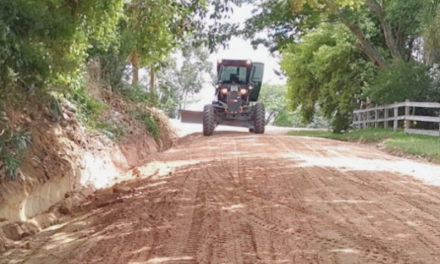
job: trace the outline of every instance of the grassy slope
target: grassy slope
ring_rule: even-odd
[[[345,141],[353,141],[367,143],[383,143],[386,150],[392,153],[397,153],[409,155],[415,155],[423,157],[433,162],[440,164],[440,139],[436,137],[406,134],[402,131],[394,132],[392,130],[376,129],[370,129],[366,130],[358,130],[342,134],[336,134],[325,131],[293,131],[289,132],[289,135],[319,137]]]

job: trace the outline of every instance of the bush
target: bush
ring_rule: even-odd
[[[105,122],[101,123],[97,123],[95,127],[95,128],[103,134],[110,138],[111,140],[115,141],[119,141],[125,135],[125,131],[124,127],[117,123],[114,123]]]
[[[121,90],[121,94],[124,98],[125,99],[129,100],[135,103],[143,103],[148,104],[150,101],[150,97],[148,92],[142,87],[138,85],[133,85],[135,86],[128,86]]]
[[[0,160],[3,160],[5,167],[6,172],[10,179],[14,179],[17,178],[17,169],[18,169],[26,151],[27,151],[28,146],[31,142],[31,136],[30,132],[19,130],[21,131],[15,131],[7,129],[9,130],[4,130],[0,136]]]
[[[84,86],[79,86],[81,87],[73,88],[72,99],[78,109],[77,108],[78,114],[77,112],[78,119],[90,128],[95,128],[97,124],[99,118],[103,112],[107,109],[107,105],[95,99],[88,94]]]
[[[428,69],[422,64],[414,62],[410,63],[400,61],[395,63],[390,67],[379,72],[377,79],[373,82],[370,88],[366,90],[366,94],[371,97],[373,102],[377,104],[390,104],[396,102],[402,102],[408,99],[412,101],[438,101],[440,98],[439,90],[433,87],[428,73]]]
[[[159,139],[160,134],[156,119],[149,113],[145,112],[138,115],[137,119],[143,122],[143,123],[147,129],[152,135],[155,140]]]

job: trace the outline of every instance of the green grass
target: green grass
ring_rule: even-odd
[[[301,136],[318,137],[352,142],[375,143],[382,142],[387,150],[392,153],[397,153],[420,156],[426,158],[431,161],[440,164],[440,139],[437,137],[418,135],[406,134],[401,130],[397,132],[393,132],[392,130],[376,129],[369,129],[365,130],[358,130],[341,134],[336,134],[326,131],[290,131],[288,135]]]
[[[158,140],[160,136],[160,133],[158,125],[156,120],[150,113],[146,112],[142,112],[136,116],[136,119],[142,122],[146,128],[151,134],[155,140]]]
[[[107,122],[99,122],[95,124],[95,129],[102,133],[108,137],[112,140],[119,143],[126,133],[124,127],[119,124],[115,123]]]

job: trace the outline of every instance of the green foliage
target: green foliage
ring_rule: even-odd
[[[296,112],[293,112],[289,110],[285,111],[282,111],[276,118],[273,123],[275,126],[286,127],[302,127],[304,126],[301,122],[299,113],[295,111]]]
[[[27,89],[41,88],[49,82],[67,84],[69,80],[69,75],[79,71],[86,56],[85,50],[88,46],[90,38],[99,38],[103,41],[110,36],[121,10],[123,0],[109,0],[99,1],[89,0],[77,2],[69,2],[53,0],[32,1],[28,0],[5,0],[0,2],[0,52],[0,79],[4,82],[20,81]]]
[[[127,76],[126,68],[127,66],[127,62],[126,60],[130,52],[122,37],[121,38],[117,32],[117,38],[108,44],[108,47],[102,43],[97,41],[93,41],[91,46],[87,52],[89,54],[88,59],[89,63],[91,62],[95,62],[99,63],[101,72],[101,80],[103,83],[112,87],[112,91],[120,92],[121,90],[125,88],[123,81]]]
[[[427,68],[423,64],[414,62],[410,63],[406,63],[402,61],[397,61],[391,66],[379,72],[378,76],[372,83],[367,92],[373,102],[379,105],[405,101],[407,99],[414,101],[435,101],[440,100],[440,90],[436,87],[432,87]]]
[[[163,62],[163,66],[157,75],[157,80],[159,88],[158,97],[161,108],[171,117],[177,117],[180,109],[184,109],[189,102],[191,96],[200,92],[204,85],[213,83],[214,77],[212,63],[208,60],[209,56],[206,46],[192,47],[187,42],[186,45],[182,51],[183,61],[182,65],[179,68],[175,58],[170,56]]]
[[[297,109],[300,105],[302,120],[306,123],[311,122],[315,113],[315,106],[317,102],[325,117],[330,120],[335,120],[334,129],[339,130],[346,128],[352,112],[357,106],[356,99],[362,99],[362,92],[365,87],[375,75],[375,68],[358,49],[354,38],[342,24],[321,24],[317,29],[305,35],[301,43],[288,45],[282,54],[281,66],[288,79],[288,91],[287,96],[290,101],[291,109]],[[343,121],[348,122],[343,125]]]
[[[318,25],[320,18],[319,13],[312,10],[308,7],[303,8],[301,16],[291,11],[294,9],[294,2],[289,0],[283,0],[279,1],[263,1],[257,6],[253,16],[245,21],[245,27],[239,32],[247,38],[252,40],[251,42],[255,48],[261,43],[271,51],[275,51],[284,48],[286,45],[299,40],[304,34],[308,30]],[[267,35],[262,36],[257,33],[266,31]]]
[[[423,26],[423,31],[422,35],[424,40],[424,48],[425,52],[424,56],[425,58],[426,64],[431,66],[435,63],[439,64],[440,62],[440,0],[434,0],[432,1],[427,1],[425,2]]]
[[[167,56],[172,50],[180,44],[180,41],[184,39],[187,33],[193,30],[193,24],[198,12],[204,13],[206,5],[205,1],[196,1],[182,2],[163,0],[155,1],[151,1],[147,4],[141,0],[134,0],[127,3],[125,9],[125,16],[121,33],[129,51],[137,51],[141,66],[152,66],[156,67],[158,62],[165,60]]]
[[[24,156],[27,150],[28,146],[31,142],[31,136],[30,132],[25,131],[21,130],[15,131],[9,129],[1,131],[0,139],[0,162],[3,160],[6,172],[10,179],[14,179],[17,178],[17,171]]]
[[[85,124],[89,128],[94,128],[96,125],[100,117],[105,111],[107,107],[104,103],[97,100],[87,93],[84,86],[80,86],[73,89],[71,97],[72,100],[77,107],[77,116],[79,120]]]
[[[137,116],[137,119],[143,122],[143,123],[147,129],[151,134],[155,140],[159,139],[160,134],[156,119],[149,113],[145,112],[143,112]]]
[[[261,102],[265,105],[266,117],[266,124],[273,122],[274,124],[277,122],[282,126],[287,126],[289,118],[288,118],[292,113],[288,106],[288,101],[286,97],[287,87],[283,85],[277,85],[263,84],[260,94],[259,99],[260,103]],[[282,114],[283,119],[279,120],[277,119]]]
[[[132,86],[125,86],[125,88],[120,91],[121,95],[127,100],[129,100],[135,103],[142,103],[149,104],[150,102],[150,96],[146,89],[143,86],[139,85],[134,85]]]
[[[104,122],[102,123],[97,123],[95,126],[96,129],[108,137],[112,140],[116,141],[120,141],[125,134],[125,130],[124,127],[117,123],[111,122]]]

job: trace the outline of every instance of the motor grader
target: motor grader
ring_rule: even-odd
[[[181,113],[181,122],[186,123],[203,123],[203,133],[206,137],[212,135],[217,125],[223,125],[243,127],[248,127],[250,132],[259,133],[264,133],[265,129],[265,110],[264,106],[258,99],[261,87],[264,70],[264,63],[254,62],[250,60],[219,60],[217,63],[217,81],[215,87],[215,100],[210,104],[204,106],[203,112],[182,110]]]

